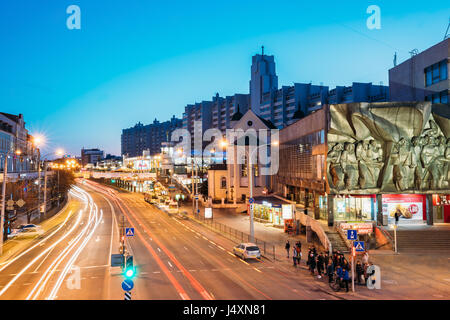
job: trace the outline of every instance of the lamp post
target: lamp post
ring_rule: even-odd
[[[4,227],[5,214],[6,196],[7,176],[7,172],[8,158],[12,151],[8,151],[5,155],[4,162],[3,178],[2,193],[2,200],[0,228],[1,233],[0,240],[0,257],[3,253],[3,249]],[[22,151],[18,150],[14,152],[15,154],[20,155]]]
[[[277,141],[272,142],[272,143],[259,146],[257,146],[249,155],[249,151],[245,150],[248,160],[248,176],[249,190],[250,196],[249,194],[249,199],[253,198],[253,168],[252,157],[255,151],[260,147],[268,146],[269,145],[278,146],[279,142]],[[250,242],[254,242],[254,219],[253,208],[253,204],[250,204],[250,209],[249,207],[250,213]]]

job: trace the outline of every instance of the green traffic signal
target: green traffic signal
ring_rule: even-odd
[[[135,275],[135,271],[132,269],[128,269],[127,271],[126,269],[125,275],[127,278],[131,278]]]

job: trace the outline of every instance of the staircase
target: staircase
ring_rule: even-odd
[[[348,253],[349,251],[345,243],[338,232],[325,231],[326,234],[328,238],[331,243],[333,251],[334,250],[338,250],[344,253]]]
[[[399,253],[450,253],[450,230],[397,230],[397,248]],[[388,231],[393,240],[394,238],[394,231],[390,230]]]

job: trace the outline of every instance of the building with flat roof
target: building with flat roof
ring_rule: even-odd
[[[450,82],[448,74],[448,67],[450,55],[450,38],[448,38],[419,53],[413,50],[410,58],[389,70],[389,81],[390,101],[430,101],[433,103],[449,103],[449,96]]]
[[[81,164],[83,167],[87,165],[92,165],[94,166],[103,159],[104,155],[104,151],[101,150],[97,148],[91,149],[87,149],[83,148],[81,151]]]

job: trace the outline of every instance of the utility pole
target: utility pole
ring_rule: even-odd
[[[38,162],[37,160],[38,168],[38,209],[39,217],[41,214],[41,169],[40,154],[40,150],[38,150]]]
[[[198,174],[198,167],[196,164],[196,180],[195,184],[196,188],[195,190],[196,196],[195,194],[196,207],[196,211],[197,215],[199,213],[198,204],[198,180],[197,182]]]
[[[251,157],[253,153],[247,152],[248,156],[249,154],[247,163],[248,165],[248,180],[250,195],[250,199],[254,198],[253,197],[253,171]],[[253,219],[254,221],[253,212],[253,203],[249,203],[250,219],[250,242],[254,242],[254,224]]]
[[[47,162],[44,162],[44,211],[43,215],[45,219],[46,216],[47,202]]]
[[[0,241],[0,257],[3,253],[3,247],[4,227],[5,214],[6,196],[6,190],[7,170],[7,163],[8,153],[5,154],[4,165],[3,177],[2,196],[2,200],[1,217],[0,228],[1,232]]]

